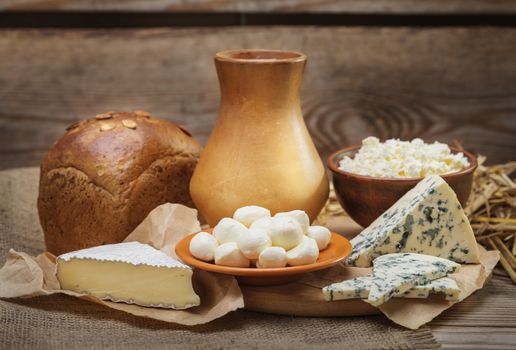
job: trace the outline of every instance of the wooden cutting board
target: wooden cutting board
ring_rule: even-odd
[[[366,268],[356,268],[350,269],[340,264],[331,268],[306,274],[298,281],[282,285],[270,286],[254,286],[240,285],[244,298],[245,309],[255,311],[285,315],[319,317],[346,316],[353,316],[377,314],[381,312],[378,309],[358,299],[345,300],[328,302],[324,298],[322,292],[322,287],[332,283],[352,278],[370,273],[370,269]]]
[[[260,286],[240,285],[244,297],[245,309],[255,311],[285,315],[319,317],[352,316],[379,314],[379,310],[363,301],[355,299],[327,302],[324,298],[322,292],[323,287],[333,283],[371,273],[370,268],[355,268],[351,269],[340,264],[331,268],[306,274],[300,279],[291,283],[272,286]],[[337,217],[331,217],[323,224],[335,232],[338,232],[349,239],[355,236],[362,228],[345,215]]]

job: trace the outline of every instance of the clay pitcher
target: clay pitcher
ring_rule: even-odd
[[[215,126],[192,177],[190,188],[193,201],[210,226],[214,226],[222,217],[230,217],[237,208],[248,205],[259,205],[270,209],[272,213],[297,209],[305,210],[313,222],[328,198],[329,187],[325,169],[309,134],[303,119],[300,102],[300,90],[306,59],[303,53],[266,50],[233,50],[220,52],[215,55],[215,63],[221,88],[221,102],[219,114]]]

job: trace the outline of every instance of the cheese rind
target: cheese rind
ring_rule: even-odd
[[[346,264],[351,266],[368,267],[376,257],[386,254],[402,252],[410,252],[436,256],[462,263],[479,263],[478,247],[470,224],[454,192],[440,176],[435,175],[426,177],[383,214],[351,241],[353,248],[351,255],[346,259]]]
[[[361,276],[350,280],[346,280],[341,282],[332,284],[323,288],[323,293],[325,300],[330,301],[342,300],[359,298],[364,299],[368,299],[372,278],[371,274],[365,276]],[[460,289],[454,280],[448,277],[442,277],[420,286],[416,286],[401,294],[395,294],[394,298],[427,298],[430,293],[437,294],[443,294],[448,301],[456,301],[459,299]]]
[[[200,304],[200,299],[193,289],[192,282],[192,269],[162,252],[148,245],[135,242],[128,242],[101,246],[64,254],[57,258],[57,276],[62,289],[69,290],[94,296],[104,300],[108,300],[150,307],[157,307],[179,309],[186,309]]]
[[[429,283],[431,281],[448,275],[459,270],[460,265],[452,261],[428,255],[409,253],[398,253],[396,254],[389,254],[381,256],[374,260],[373,265],[373,278],[371,284],[370,292],[367,301],[374,306],[377,306],[384,303],[397,294],[404,293],[415,286]]]

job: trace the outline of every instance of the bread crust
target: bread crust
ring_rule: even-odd
[[[75,250],[98,245],[121,242],[156,206],[167,202],[183,204],[194,207],[189,192],[189,182],[201,151],[201,147],[186,130],[171,122],[150,116],[147,112],[135,112],[105,113],[94,118],[76,123],[55,143],[41,163],[38,209],[41,224],[44,231],[47,249],[56,255]]]

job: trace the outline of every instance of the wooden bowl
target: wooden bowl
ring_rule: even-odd
[[[357,145],[339,150],[330,155],[327,160],[328,167],[332,172],[335,191],[340,204],[353,220],[364,227],[368,226],[418,183],[423,178],[384,178],[360,175],[344,171],[339,169],[339,161],[345,156],[353,157],[361,146]],[[470,162],[470,166],[460,171],[441,176],[455,192],[462,206],[466,204],[471,190],[474,172],[478,165],[476,157],[472,154],[453,147],[449,148],[454,152],[463,152]]]
[[[347,257],[351,252],[352,247],[349,241],[344,237],[334,232],[327,248],[320,252],[319,257],[315,263],[306,265],[296,266],[290,266],[282,268],[257,268],[253,267],[245,268],[217,265],[212,262],[206,262],[198,259],[191,255],[189,248],[190,241],[197,232],[188,235],[178,242],[175,249],[177,256],[186,264],[193,267],[212,272],[220,273],[235,276],[240,284],[251,285],[278,285],[292,282],[302,277],[302,275],[310,272],[328,268],[337,264]],[[203,231],[211,233],[211,230],[203,230]]]

